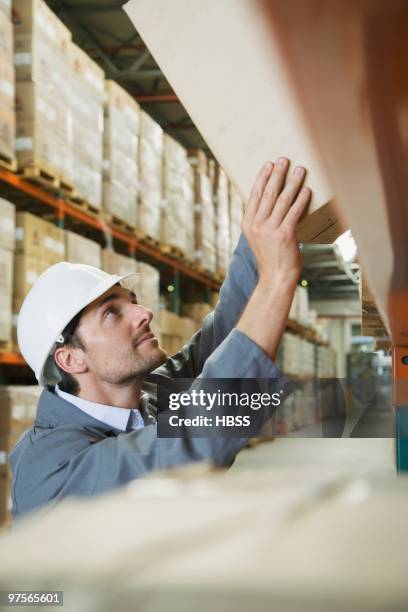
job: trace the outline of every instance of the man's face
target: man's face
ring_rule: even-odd
[[[84,355],[89,371],[94,374],[96,380],[113,384],[125,384],[144,377],[166,360],[166,354],[160,347],[149,326],[153,316],[152,311],[138,304],[134,293],[119,286],[114,286],[87,307],[81,317],[77,330],[85,347]]]

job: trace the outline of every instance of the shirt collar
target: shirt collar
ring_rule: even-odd
[[[144,421],[139,409],[129,409],[113,406],[98,403],[83,399],[63,391],[56,384],[55,391],[58,396],[74,405],[81,410],[90,416],[106,424],[111,427],[123,432],[144,427]],[[141,392],[140,406],[142,410],[147,410],[149,396],[146,392]]]

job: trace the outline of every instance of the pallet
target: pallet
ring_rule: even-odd
[[[63,178],[60,178],[59,183],[59,190],[65,194],[68,198],[70,197],[74,198],[75,196],[75,190],[74,186]]]
[[[15,346],[13,341],[11,340],[6,341],[2,340],[0,340],[0,353],[11,353],[15,352]]]
[[[105,213],[104,216],[105,220],[112,226],[120,230],[125,232],[134,234],[135,228],[131,225],[124,221],[118,218],[117,216]]]
[[[151,236],[139,230],[136,230],[136,236],[138,240],[145,243],[155,247],[159,249],[160,247],[160,241],[159,241]]]
[[[4,154],[0,152],[0,167],[4,168],[10,171],[15,172],[17,169],[17,162],[15,158],[11,158]]]
[[[44,167],[31,166],[27,166],[18,172],[24,179],[29,180],[38,184],[44,187],[48,190],[52,191],[56,191],[59,189],[60,181],[59,177],[50,170]]]
[[[187,261],[185,256],[182,250],[177,247],[173,245],[161,244],[160,247],[161,252],[168,255],[173,258],[183,262]]]
[[[72,195],[67,197],[68,203],[72,205],[78,209],[94,216],[99,216],[101,212],[99,208],[91,204],[84,199],[76,195]]]

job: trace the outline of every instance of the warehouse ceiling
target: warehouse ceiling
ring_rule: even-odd
[[[201,148],[211,155],[207,145],[172,89],[122,7],[126,4],[125,0],[46,0],[48,5],[71,30],[74,42],[86,51],[104,70],[107,78],[113,79],[122,85],[163,128],[167,132],[187,148]],[[358,296],[358,264],[345,264],[335,245],[306,245],[303,254],[303,277],[307,282],[311,299],[329,299],[356,300]]]
[[[355,300],[359,299],[359,264],[354,262],[348,263],[344,260],[336,244],[315,245],[304,245],[302,254],[303,264],[303,279],[307,281],[309,296],[311,300],[325,300],[329,299],[338,300]]]
[[[104,70],[107,78],[113,79],[123,86],[158,123],[171,135],[187,148],[201,148],[210,153],[204,140],[175,94],[122,7],[127,2],[123,0],[89,0],[84,2],[80,0],[46,0],[48,5],[71,30],[74,42],[86,51]]]

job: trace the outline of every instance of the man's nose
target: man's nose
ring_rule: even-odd
[[[149,325],[153,317],[153,312],[149,309],[143,306],[135,303],[132,307],[132,311],[133,323],[136,329],[144,326]]]

